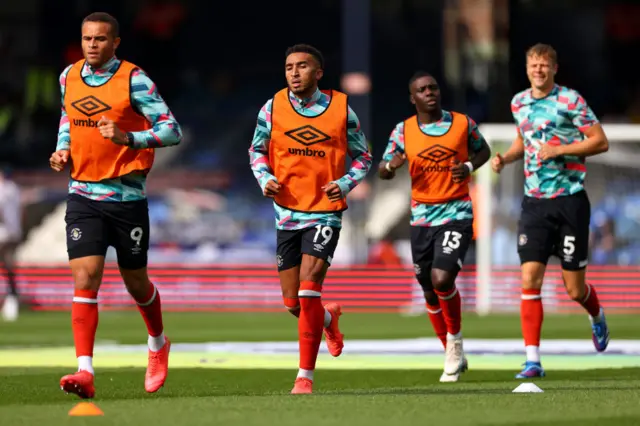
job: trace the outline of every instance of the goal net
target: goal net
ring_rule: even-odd
[[[590,257],[587,278],[597,289],[600,299],[609,311],[640,310],[640,168],[640,125],[605,124],[604,129],[611,145],[607,153],[588,158],[586,185],[592,208],[590,241]],[[479,229],[474,259],[468,259],[466,263],[476,262],[476,274],[475,309],[479,313],[518,311],[520,303],[520,276],[517,249],[517,224],[523,192],[523,163],[520,161],[505,168],[500,176],[495,175],[489,167],[483,167],[476,173],[477,197],[476,213]],[[568,298],[564,289],[558,259],[551,258],[543,289],[543,300],[547,311],[569,311],[581,308]],[[491,146],[493,154],[506,151],[516,134],[516,126],[509,124],[485,124],[479,128]]]

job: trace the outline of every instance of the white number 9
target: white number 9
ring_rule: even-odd
[[[333,234],[333,230],[331,227],[327,226],[318,225],[315,227],[317,231],[314,236],[313,243],[317,243],[320,236],[324,239],[321,243],[322,245],[326,245],[331,239]]]
[[[135,240],[136,245],[140,245],[143,235],[143,231],[141,227],[135,227],[130,233],[130,237],[134,242]]]

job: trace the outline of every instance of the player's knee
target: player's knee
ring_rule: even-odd
[[[541,289],[543,281],[543,275],[536,273],[538,272],[524,270],[522,274],[522,288],[526,290],[537,290]]]
[[[76,290],[91,290],[95,291],[99,288],[101,279],[101,272],[96,268],[82,267],[73,271],[75,286]]]
[[[584,286],[567,286],[566,289],[568,296],[573,300],[577,302],[580,302],[584,299],[585,295],[585,290]]]
[[[431,279],[434,289],[442,292],[451,290],[453,288],[455,280],[455,275],[447,271],[436,269],[431,270]]]
[[[326,265],[324,261],[320,259],[315,259],[318,261],[305,262],[301,265],[300,274],[300,281],[310,281],[316,283],[322,283],[324,279],[326,272]]]
[[[425,300],[427,304],[431,306],[435,306],[439,305],[439,301],[435,291],[431,290],[423,290],[424,292]]]
[[[134,270],[129,270],[121,269],[120,272],[128,292],[136,300],[143,300],[149,295],[149,289],[151,285],[146,268],[141,268]]]
[[[75,289],[80,290],[86,290],[97,291],[100,286],[103,272],[102,270],[104,266],[102,262],[87,258],[82,259],[75,259],[71,261],[71,267],[75,285]]]

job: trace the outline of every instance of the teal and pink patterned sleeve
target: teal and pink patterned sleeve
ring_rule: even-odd
[[[151,123],[152,128],[144,131],[132,132],[133,138],[133,148],[137,149],[152,148],[159,148],[176,145],[180,143],[182,139],[182,131],[180,126],[162,97],[159,93],[156,85],[148,76],[145,72],[140,69],[133,70],[131,81],[131,98],[133,106]]]
[[[487,143],[484,137],[480,132],[477,124],[472,118],[467,116],[468,120],[468,130],[469,128],[468,145],[469,153],[475,154],[482,150]]]
[[[582,133],[583,133],[594,125],[599,123],[599,121],[595,114],[588,105],[585,99],[575,90],[569,90],[567,97],[569,98],[567,103],[568,105],[567,109],[570,118],[575,127]],[[562,101],[562,95],[559,96],[559,101]]]
[[[72,66],[73,65],[69,65],[60,75],[59,79],[61,94],[61,117],[59,127],[57,142],[56,151],[63,150],[69,150],[70,146],[70,126],[69,121],[64,105],[64,101],[66,85],[66,77]]]
[[[347,127],[348,149],[348,155],[352,160],[350,168],[346,175],[334,182],[341,188],[341,190],[344,197],[354,188],[363,181],[370,169],[372,164],[372,157],[366,137],[362,131],[358,117],[350,107],[348,109]]]
[[[399,122],[396,126],[390,135],[388,143],[381,161],[388,162],[392,159],[396,152],[403,153],[405,148],[404,139],[404,122]]]
[[[271,136],[271,122],[272,100],[271,98],[259,111],[256,128],[254,132],[254,136],[249,151],[250,163],[252,171],[260,187],[263,191],[268,180],[276,180],[270,167],[268,155],[269,149],[269,143]]]

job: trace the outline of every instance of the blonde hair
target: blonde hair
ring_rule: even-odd
[[[554,48],[548,44],[538,43],[528,49],[526,53],[526,57],[530,57],[535,56],[548,58],[553,64],[557,64],[557,54]]]

